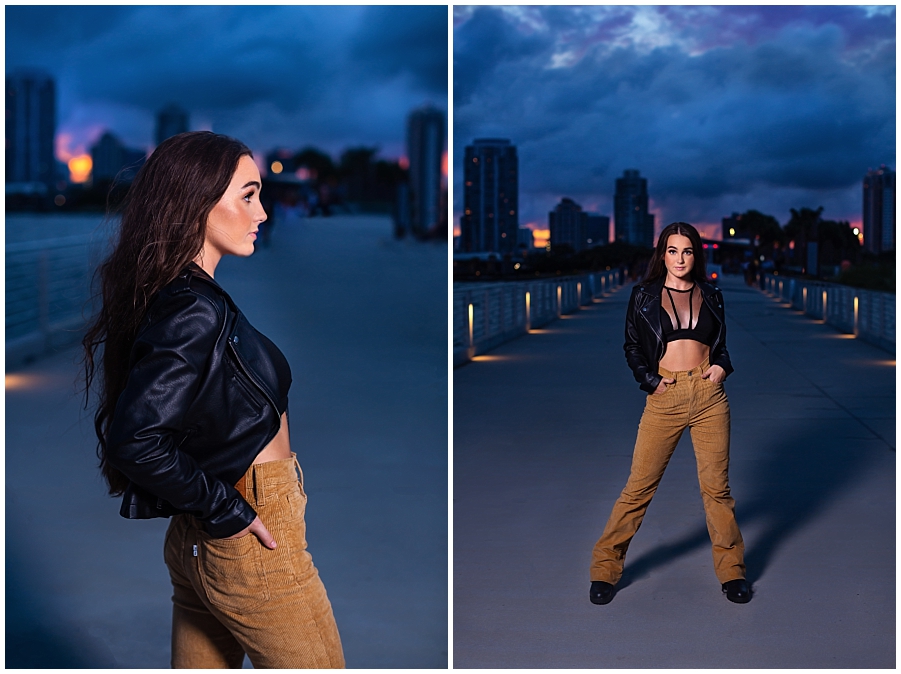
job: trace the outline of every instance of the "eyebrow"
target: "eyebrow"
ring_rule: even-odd
[[[259,182],[255,181],[250,181],[241,187],[242,190],[246,188],[251,186],[255,186],[259,189],[261,189],[261,185]]]

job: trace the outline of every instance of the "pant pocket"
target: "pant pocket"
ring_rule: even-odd
[[[202,532],[198,550],[201,581],[211,604],[223,610],[242,613],[254,609],[269,600],[270,593],[262,559],[262,545],[254,534],[250,533],[238,539],[213,539]]]

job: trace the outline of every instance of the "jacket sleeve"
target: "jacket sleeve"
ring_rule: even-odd
[[[640,342],[640,335],[637,315],[636,298],[639,286],[635,286],[629,300],[626,316],[624,349],[627,362],[642,390],[648,393],[654,393],[662,378],[655,368],[651,369],[644,351]]]
[[[719,303],[722,313],[722,329],[720,342],[717,346],[716,353],[711,353],[711,364],[719,365],[723,368],[727,377],[733,373],[734,371],[726,344],[726,334],[725,305],[721,292],[717,292],[715,298]]]
[[[218,309],[205,297],[189,291],[176,294],[160,301],[153,308],[152,321],[139,332],[132,351],[131,367],[124,390],[118,400],[107,440],[107,461],[135,484],[178,509],[193,515],[203,522],[207,532],[214,537],[226,537],[241,531],[255,519],[256,513],[235,488],[203,470],[191,456],[179,450],[179,444],[190,430],[186,425],[186,418],[224,325]]]

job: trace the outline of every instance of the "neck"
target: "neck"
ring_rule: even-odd
[[[214,272],[221,258],[221,254],[203,249],[199,255],[192,260],[197,265],[212,278],[214,278]]]
[[[694,286],[694,281],[690,278],[679,278],[673,276],[668,272],[665,279],[664,285],[670,288],[678,290],[687,290]]]

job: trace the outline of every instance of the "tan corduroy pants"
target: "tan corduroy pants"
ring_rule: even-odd
[[[691,371],[672,372],[660,367],[659,374],[676,380],[662,395],[649,394],[639,426],[629,479],[614,506],[603,533],[594,548],[590,573],[591,581],[604,581],[615,585],[621,579],[625,556],[630,542],[637,531],[676,446],[686,426],[690,429],[708,530],[711,539],[715,573],[721,583],[745,577],[744,545],[734,514],[734,503],[728,483],[730,435],[730,410],[724,387],[700,376],[710,366],[706,360]]]
[[[278,543],[275,550],[266,549],[252,533],[237,539],[213,539],[202,530],[199,522],[189,515],[174,516],[167,532],[164,553],[173,586],[172,668],[241,668],[245,652],[255,668],[343,668],[345,664],[340,639],[329,600],[306,546],[304,514],[307,500],[296,458],[251,465],[245,476],[245,496]]]

